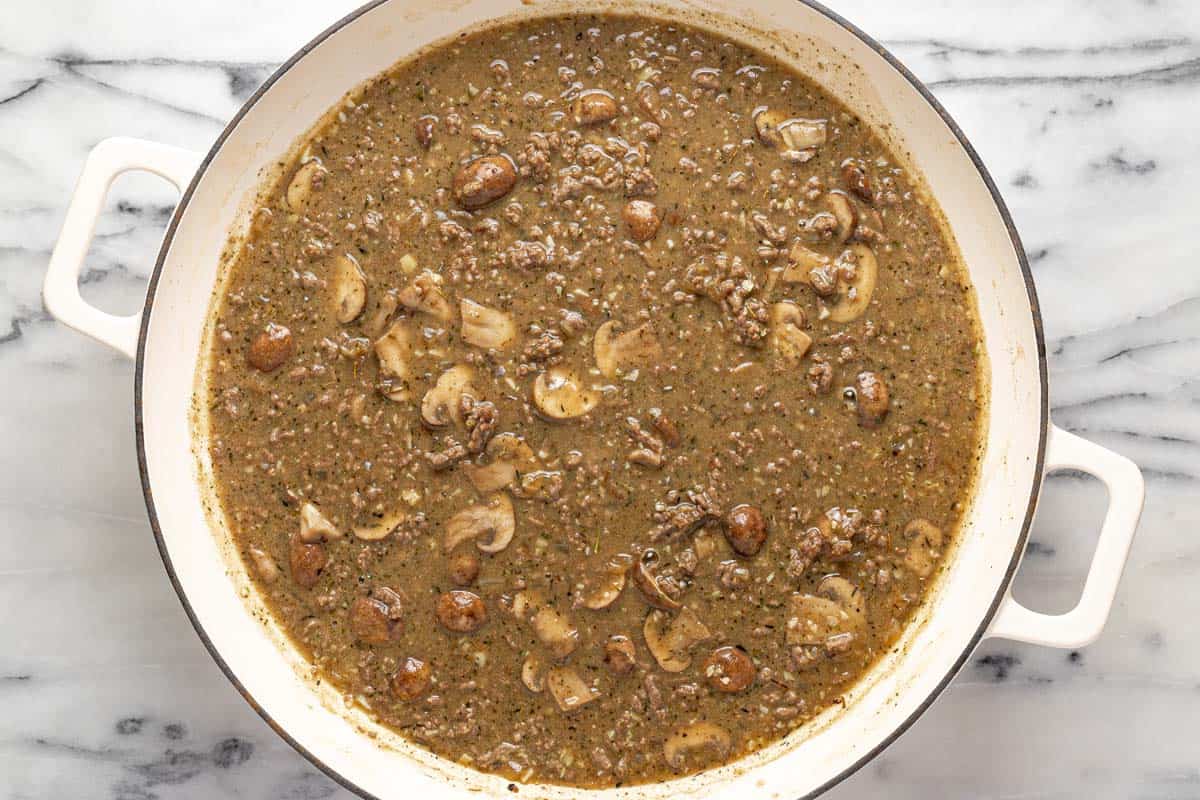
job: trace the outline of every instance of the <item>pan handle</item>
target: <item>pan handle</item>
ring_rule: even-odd
[[[1108,508],[1100,530],[1096,548],[1079,601],[1071,611],[1058,615],[1041,614],[1028,609],[1013,598],[1010,587],[988,632],[988,636],[1062,648],[1076,648],[1089,644],[1098,637],[1109,615],[1120,578],[1125,565],[1144,502],[1144,480],[1137,466],[1129,459],[1052,425],[1047,450],[1046,473],[1072,469],[1082,471],[1099,479],[1105,484],[1108,494]]]
[[[87,303],[79,292],[80,273],[110,186],[118,175],[131,170],[147,171],[161,176],[183,191],[197,170],[202,155],[184,149],[139,139],[119,137],[102,140],[89,153],[67,211],[62,231],[51,256],[43,287],[43,301],[50,314],[72,328],[113,348],[131,358],[135,358],[141,313],[125,316],[106,313]]]

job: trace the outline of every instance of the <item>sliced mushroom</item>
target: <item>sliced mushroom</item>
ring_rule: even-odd
[[[592,610],[601,610],[610,606],[619,598],[626,584],[632,557],[626,554],[619,554],[606,562],[603,568],[584,579],[581,590],[576,597],[576,605]]]
[[[865,245],[854,244],[849,249],[856,261],[855,278],[847,287],[842,297],[830,309],[830,319],[835,322],[842,323],[851,321],[862,315],[868,307],[876,285],[878,270],[877,260],[872,250]]]
[[[855,396],[857,408],[858,421],[861,426],[869,429],[878,427],[883,421],[890,410],[890,396],[886,382],[878,373],[871,371],[863,371],[856,376],[855,387]]]
[[[362,312],[367,298],[367,284],[365,275],[355,259],[349,254],[342,254],[335,259],[333,267],[333,285],[336,316],[339,323],[345,324],[354,321]]]
[[[624,675],[629,673],[637,666],[636,649],[634,642],[626,636],[621,634],[614,634],[609,637],[604,646],[604,664],[611,672],[617,675]]]
[[[530,652],[526,657],[522,665],[521,678],[523,683],[531,692],[540,693],[545,689],[546,681],[546,668],[541,656],[534,652]]]
[[[379,298],[374,311],[370,315],[362,324],[362,328],[369,336],[376,337],[383,333],[399,306],[396,290],[388,290]]]
[[[502,350],[512,343],[516,335],[516,327],[510,315],[464,298],[459,303],[462,322],[462,336],[465,341],[475,346],[488,349]]]
[[[322,542],[342,538],[342,534],[322,513],[317,506],[310,502],[305,502],[300,509],[300,539],[306,543]]]
[[[850,617],[837,601],[809,594],[796,594],[791,596],[789,603],[789,615],[786,628],[786,641],[792,645],[822,645],[828,637],[835,635],[850,627]]]
[[[821,581],[815,594],[796,594],[791,597],[785,638],[789,644],[806,648],[822,648],[831,654],[843,651],[845,644],[852,640],[865,623],[865,598],[860,590],[843,577],[831,574]]]
[[[512,433],[501,433],[491,439],[486,447],[486,453],[492,461],[484,466],[466,465],[467,475],[478,492],[485,493],[497,491],[513,483],[519,474],[530,473],[539,469],[540,465],[531,449],[524,439]]]
[[[429,314],[443,323],[448,322],[453,318],[453,310],[441,287],[440,277],[428,270],[424,270],[415,277],[411,283],[399,291],[397,296],[400,304],[409,309]]]
[[[436,382],[435,386],[427,391],[422,400],[421,407],[421,419],[424,425],[434,430],[446,427],[453,423],[462,424],[461,399],[464,394],[475,394],[471,384],[473,373],[472,369],[465,365],[456,365],[443,373]]]
[[[800,242],[795,242],[788,251],[788,265],[781,274],[781,279],[786,282],[810,284],[812,271],[831,264],[831,258],[812,250]]]
[[[810,160],[816,153],[816,149],[827,141],[827,124],[825,120],[814,120],[799,118],[790,118],[783,112],[771,109],[763,109],[754,114],[754,123],[759,140],[778,151],[785,160],[799,163]]]
[[[572,667],[556,667],[548,670],[545,680],[546,687],[561,711],[565,713],[569,713],[590,702],[599,696],[580,676]]]
[[[674,617],[662,610],[652,610],[646,617],[643,628],[643,634],[648,648],[661,668],[669,672],[682,672],[691,664],[691,651],[693,647],[711,636],[710,631],[689,608],[684,607]]]
[[[619,325],[616,320],[609,320],[598,328],[594,337],[593,348],[597,366],[606,378],[615,378],[622,371],[632,366],[650,362],[662,353],[652,325],[648,322],[630,330],[619,332]]]
[[[812,157],[812,151],[824,144],[828,139],[827,124],[826,120],[816,120],[800,118],[794,118],[778,126],[778,131],[782,139],[782,155],[790,160],[807,160]],[[798,157],[788,154],[807,153],[807,157]]]
[[[288,186],[285,196],[287,206],[292,211],[298,214],[304,211],[309,201],[313,190],[318,187],[328,172],[319,159],[312,159],[305,162],[298,168]]]
[[[664,757],[671,769],[680,769],[693,754],[704,753],[716,760],[724,760],[730,753],[732,742],[729,733],[724,729],[711,722],[701,721],[677,728],[667,738],[664,743]]]
[[[853,203],[847,194],[839,190],[833,190],[826,195],[826,201],[837,222],[837,241],[842,244],[849,239],[853,234],[858,221],[858,215]]]
[[[385,334],[374,343],[374,350],[379,363],[380,382],[379,389],[388,399],[399,402],[410,399],[412,395],[407,382],[410,376],[409,361],[412,356],[414,341],[413,333],[402,321],[398,320],[392,324]]]
[[[404,512],[396,511],[390,513],[379,515],[370,522],[366,524],[355,526],[353,532],[355,537],[364,541],[378,541],[386,538],[393,533],[406,518]]]
[[[552,419],[568,419],[578,417],[588,413],[600,402],[600,392],[584,388],[576,375],[565,367],[553,367],[538,375],[534,383],[533,394],[534,404],[543,415]]]
[[[483,552],[494,553],[499,552],[506,548],[511,541],[515,530],[515,518],[512,503],[506,494],[500,493],[492,496],[487,503],[472,506],[456,514],[447,522],[443,544],[444,551],[448,553],[454,550],[457,545],[469,540],[475,540],[477,548]]]
[[[788,361],[796,363],[802,360],[812,346],[812,338],[802,328],[805,323],[804,315],[799,306],[790,301],[775,302],[770,308],[769,316],[771,327],[770,341],[774,350]]]
[[[257,547],[251,546],[247,551],[250,557],[252,563],[260,579],[265,583],[270,584],[279,578],[279,569],[277,564],[274,559],[265,551]]]
[[[906,526],[903,534],[908,543],[908,550],[903,561],[906,567],[921,578],[926,578],[932,573],[937,563],[944,540],[942,529],[922,517],[911,520]]]
[[[563,659],[570,655],[579,646],[580,636],[578,629],[571,623],[570,619],[550,606],[543,606],[532,617],[531,624],[538,639],[556,659]]]
[[[865,597],[862,591],[848,580],[840,575],[829,575],[820,582],[816,592],[817,596],[835,601],[844,609],[852,625],[856,627],[862,627],[865,623]]]
[[[633,571],[634,582],[638,587],[649,604],[655,608],[670,611],[680,610],[681,605],[676,599],[666,592],[660,583],[656,572],[659,559],[658,553],[653,549],[646,549],[638,560]]]

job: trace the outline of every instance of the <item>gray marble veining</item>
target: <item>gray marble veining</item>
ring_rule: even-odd
[[[895,745],[829,796],[1062,798],[1069,797],[1200,798],[1200,644],[1197,640],[1200,561],[1200,270],[1195,266],[1200,208],[1200,5],[1186,0],[1051,0],[1021,3],[920,0],[898,4],[845,0],[831,5],[889,46],[931,87],[969,135],[1005,194],[1032,259],[1048,335],[1054,418],[1059,424],[1133,457],[1148,475],[1147,508],[1113,615],[1099,643],[1074,653],[996,642],[986,644],[939,702]],[[39,295],[43,270],[84,155],[98,139],[124,133],[203,150],[272,66],[354,5],[353,0],[165,3],[148,0],[47,0],[9,5],[0,15],[0,436],[5,444],[0,461],[0,798],[102,797],[140,800],[231,796],[309,799],[347,795],[276,738],[224,680],[193,634],[163,574],[144,514],[133,453],[130,363],[49,320]],[[1104,493],[1096,482],[1064,474],[1051,479],[1017,586],[1018,596],[1037,609],[1064,610],[1072,604],[1092,550]],[[84,296],[111,310],[135,311],[174,195],[158,180],[137,176],[117,181],[84,276]]]

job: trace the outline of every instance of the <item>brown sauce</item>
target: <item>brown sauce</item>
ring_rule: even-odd
[[[209,371],[210,451],[223,511],[245,561],[278,620],[327,678],[383,723],[449,759],[515,779],[602,787],[659,780],[728,762],[777,740],[837,700],[896,640],[937,573],[971,496],[986,404],[972,286],[919,183],[849,109],[770,57],[697,30],[631,18],[582,16],[508,26],[471,36],[397,66],[359,91],[264,194],[223,296],[215,300]]]

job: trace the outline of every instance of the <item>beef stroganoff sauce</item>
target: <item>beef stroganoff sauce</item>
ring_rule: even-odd
[[[214,308],[205,386],[211,463],[221,508],[239,551],[275,617],[324,677],[383,724],[459,764],[521,780],[599,787],[663,780],[728,762],[777,740],[830,705],[895,642],[939,570],[971,496],[986,406],[984,357],[967,273],[919,185],[853,112],[769,56],[686,26],[618,16],[581,16],[511,24],[461,38],[397,66],[352,95],[263,194]]]

